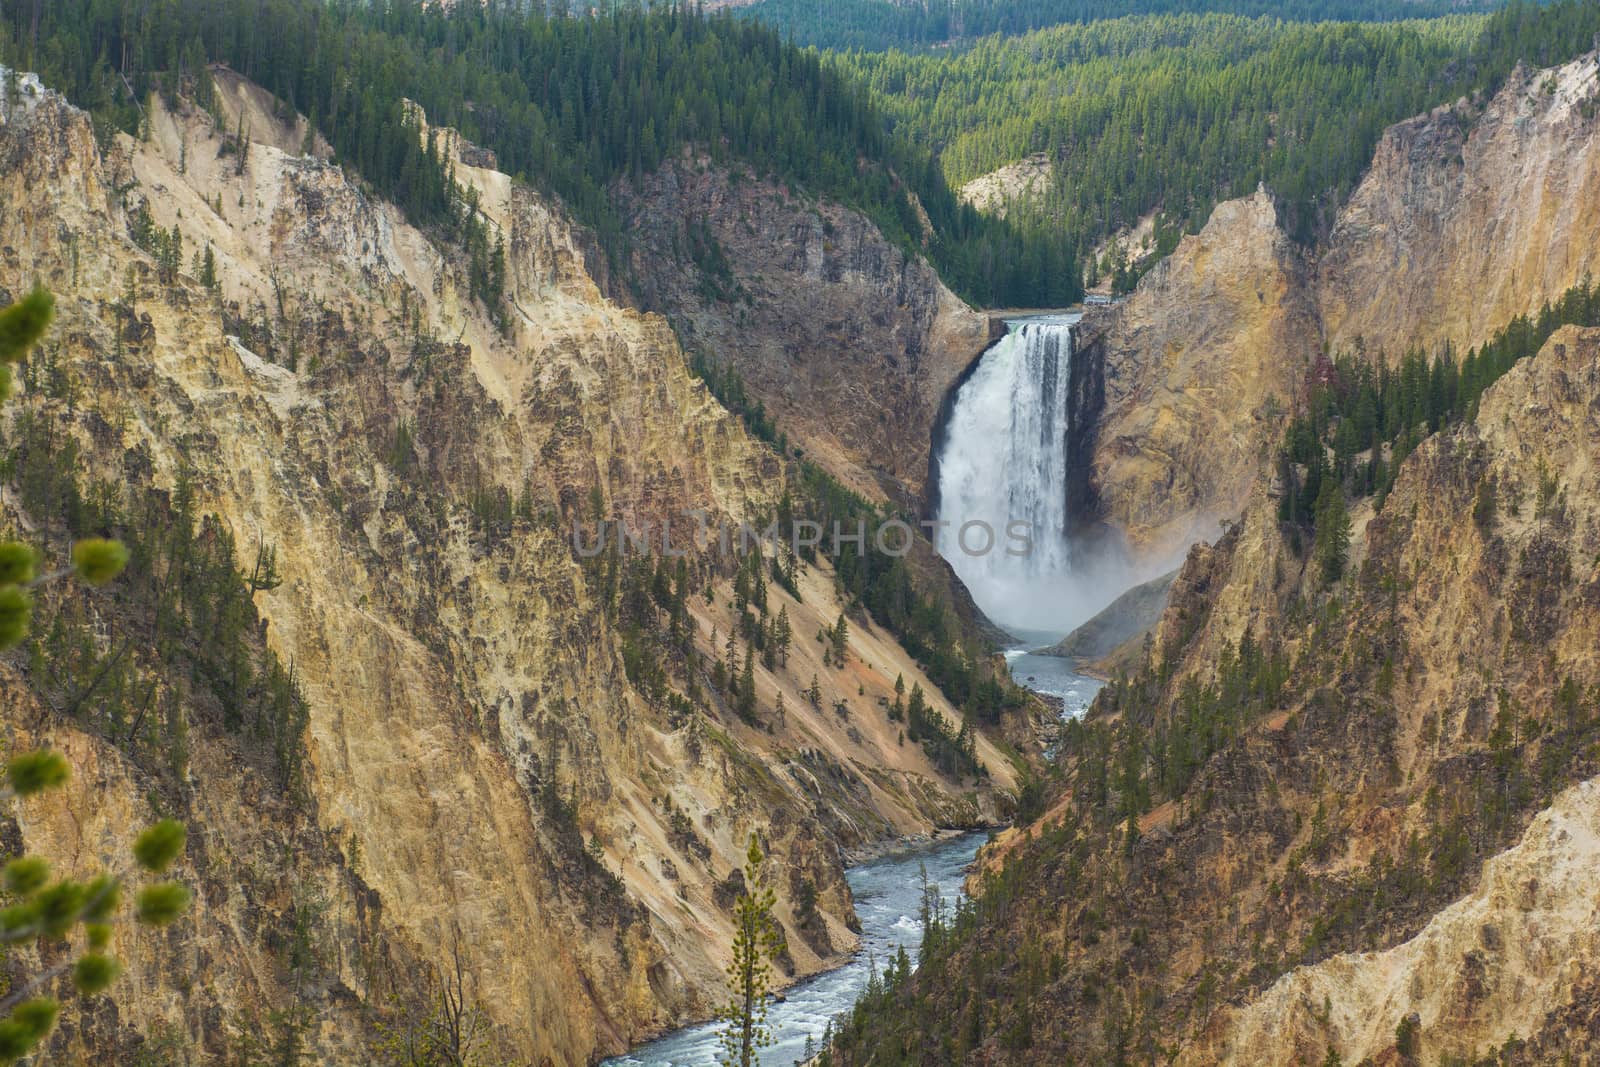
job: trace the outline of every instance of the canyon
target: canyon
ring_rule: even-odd
[[[24,82],[0,132],[0,193],[8,233],[0,282],[14,298],[37,279],[59,294],[48,372],[13,400],[7,443],[18,445],[23,420],[75,448],[67,476],[121,498],[175,502],[257,571],[249,656],[283,664],[306,709],[303,755],[292,737],[285,752],[295,788],[263,769],[261,746],[144,651],[131,657],[187,737],[188,764],[173,772],[93,716],[52,716],[37,665],[0,661],[12,745],[48,743],[68,755],[76,783],[66,794],[17,807],[11,840],[74,871],[105,861],[157,810],[187,820],[192,847],[178,874],[199,889],[191,915],[160,940],[119,932],[115,946],[128,966],[115,1000],[65,1021],[54,1042],[64,1056],[108,1052],[124,1063],[158,1036],[213,1056],[289,1031],[318,1062],[360,1062],[390,1011],[430,1000],[457,957],[496,1046],[519,1061],[575,1065],[717,1008],[731,936],[729,909],[748,836],[759,832],[778,871],[784,983],[840,962],[856,943],[844,863],[892,841],[1003,820],[1023,757],[975,733],[981,777],[951,778],[884,716],[898,680],[956,724],[962,716],[885,630],[852,616],[845,662],[825,665],[821,633],[847,610],[824,561],[799,568],[793,592],[766,586],[796,635],[782,666],[754,665],[757,714],[746,721],[714,695],[693,707],[669,698],[686,680],[641,677],[616,601],[627,563],[583,560],[572,531],[602,519],[693,541],[692,509],[718,524],[757,523],[785,494],[785,466],[695,379],[667,321],[608,300],[587,267],[593,253],[560,208],[493,169],[493,157],[445,130],[434,132],[505,250],[507,304],[500,322],[469,295],[465,262],[333,163],[300,118],[226,68],[215,68],[217,113],[152,95],[141,138],[105,133],[37,80]],[[673,580],[696,657],[716,663],[739,623],[734,562],[702,548]],[[889,331],[913,360],[924,335],[987,329],[905,258],[888,266],[921,287],[919,310]],[[136,615],[68,591],[41,606],[45,631],[56,617],[138,630]],[[4,522],[56,546],[61,522],[7,491]],[[215,287],[200,282],[202,252],[214,260]],[[837,291],[863,290],[875,277],[847,276]],[[914,459],[889,471],[916,484]]]
[[[1595,480],[1600,443],[1600,328],[1565,324],[1490,386],[1461,421],[1440,423],[1397,463],[1388,495],[1353,499],[1344,569],[1330,578],[1299,524],[1283,519],[1277,449],[1313,381],[1339,388],[1331,357],[1353,352],[1393,364],[1410,351],[1459,353],[1588,282],[1594,263],[1600,88],[1593,54],[1550,71],[1521,68],[1495,92],[1392,127],[1324,244],[1309,249],[1288,240],[1268,191],[1223,204],[1118,306],[1086,313],[1077,338],[1105,380],[1090,482],[1099,518],[1150,564],[1182,559],[1145,647],[1117,654],[1114,677],[1082,719],[1064,730],[1059,774],[1038,811],[980,855],[972,914],[956,918],[915,976],[864,1006],[836,1044],[833,1064],[919,1062],[1424,1063],[1585,1063],[1596,1054],[1592,867],[1600,700],[1600,531]]]
[[[503,267],[503,299],[484,301],[480,265],[436,226],[415,223],[340,164],[308,120],[227,67],[209,67],[215,103],[153,91],[133,137],[98,124],[32,77],[13,78],[0,129],[0,298],[48,286],[59,317],[4,413],[0,527],[63,557],[73,532],[107,526],[135,543],[137,583],[41,593],[33,645],[0,659],[7,747],[54,746],[74,770],[65,791],[14,805],[0,836],[74,874],[106,867],[153,817],[185,820],[193,910],[166,934],[117,930],[122,983],[67,1013],[50,1046],[64,1062],[248,1058],[269,1043],[323,1063],[363,1062],[455,977],[498,1056],[543,1066],[589,1063],[720,1009],[747,842],[760,838],[775,878],[782,987],[845,962],[861,941],[846,865],[949,829],[999,829],[921,970],[842,1030],[834,1062],[1357,1062],[1472,1061],[1494,1048],[1514,1064],[1595,1055],[1595,790],[1600,787],[1600,329],[1566,325],[1402,460],[1387,496],[1353,503],[1345,573],[1329,580],[1280,508],[1277,451],[1292,417],[1345,352],[1379,361],[1473,347],[1591,277],[1600,248],[1600,87],[1595,53],[1393,126],[1318,245],[1293,241],[1269,189],[1222,203],[1117,305],[1014,329],[956,297],[924,258],[935,232],[891,242],[866,214],[692,149],[609,187],[630,241],[613,259],[561,204],[500,171],[495,155],[408,105],[406,126],[446,158]],[[1061,722],[1005,682],[997,632],[927,541],[900,564],[916,594],[894,624],[861,608],[867,578],[778,548],[723,551],[695,539],[698,526],[767,528],[809,492],[915,521],[961,503],[998,501],[1005,464],[941,464],[953,437],[981,461],[985,427],[952,424],[963,387],[1030,422],[1028,507],[1117,565],[1120,607],[1056,651],[1094,661],[1111,680],[1080,721]],[[956,740],[956,759],[900,717],[908,690]],[[1032,161],[967,194],[994,207],[1039,177]],[[622,530],[654,530],[686,555],[629,556]],[[951,676],[994,695],[990,717],[939,688]],[[1045,375],[1048,404],[1017,399]]]

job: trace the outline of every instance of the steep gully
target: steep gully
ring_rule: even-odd
[[[1073,326],[1082,315],[1075,312],[1024,316],[1006,321],[1004,335],[966,369],[950,390],[936,422],[928,482],[938,515],[937,548],[989,618],[1014,636],[1006,657],[1018,682],[1060,702],[1064,714],[1082,714],[1100,683],[1071,671],[1061,659],[1027,653],[1028,642],[1053,642],[1121,591],[1100,570],[1074,569],[1075,561],[1098,562],[1073,537],[1074,494],[1070,479],[1084,470],[1075,453],[1084,439],[1074,406]],[[865,987],[872,970],[902,947],[914,955],[921,939],[922,874],[946,897],[959,897],[966,871],[983,839],[970,834],[935,842],[855,867],[847,874],[863,928],[860,951],[850,963],[798,985],[770,1010],[768,1021],[776,1040],[758,1056],[769,1067],[800,1062],[807,1047],[820,1042],[831,1017],[848,1009]],[[714,1022],[685,1028],[606,1062],[613,1067],[690,1067],[716,1059],[722,1026]]]

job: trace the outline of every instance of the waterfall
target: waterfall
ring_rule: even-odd
[[[1060,633],[1085,618],[1072,584],[1067,501],[1071,327],[1079,315],[1059,315],[1019,319],[1008,323],[1008,333],[985,353],[955,396],[938,462],[939,516],[938,547],[986,614],[996,623],[1015,632]]]

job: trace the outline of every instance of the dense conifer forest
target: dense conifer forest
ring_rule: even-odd
[[[776,31],[726,16],[702,17],[681,8],[627,9],[596,17],[547,16],[511,3],[428,5],[413,0],[377,5],[338,0],[163,0],[134,9],[119,0],[64,0],[41,9],[23,1],[0,4],[0,58],[32,70],[107,123],[134,132],[143,96],[203,73],[206,62],[223,62],[311,118],[345,162],[421,224],[462,231],[468,245],[484,246],[435,146],[423,141],[404,101],[417,101],[434,123],[456,127],[469,139],[496,152],[500,168],[560,197],[614,255],[626,242],[611,199],[614,183],[635,179],[688,148],[789,181],[801,194],[841,201],[865,212],[894,240],[924,249],[952,286],[979,303],[1060,304],[1077,297],[1076,250],[1051,228],[1023,233],[1013,224],[986,218],[956,202],[932,156],[891,136],[869,97],[816,55],[784,43]]]
[[[1589,49],[1600,26],[1600,6],[1564,0],[1545,7],[1517,2],[1494,15],[1382,24],[1334,23],[1302,24],[1225,15],[1168,15],[1063,27],[1017,38],[990,37],[954,55],[854,54],[837,56],[838,64],[865,83],[895,122],[895,130],[937,156],[952,186],[1038,153],[1055,163],[1051,182],[1008,215],[1024,227],[1059,226],[1084,248],[1155,213],[1154,254],[1169,252],[1183,231],[1202,226],[1215,202],[1247,194],[1262,182],[1284,202],[1287,224],[1302,240],[1315,237],[1364,170],[1385,126],[1467,94],[1493,91],[1519,61],[1549,67]],[[1137,275],[1114,258],[1090,269],[1120,273],[1125,288]]]
[[[1391,21],[1487,11],[1499,6],[1496,0],[1218,0],[939,0],[923,3],[900,3],[893,0],[847,0],[822,4],[812,0],[760,0],[741,10],[746,16],[773,25],[798,42],[827,49],[916,50],[1000,34],[1014,35],[1054,26],[1139,15],[1226,13],[1252,17],[1263,16],[1295,21]]]

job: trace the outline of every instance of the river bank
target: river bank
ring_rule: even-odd
[[[966,871],[989,834],[978,832],[935,834],[930,840],[882,855],[846,871],[862,928],[861,948],[844,966],[813,976],[791,987],[769,1008],[768,1023],[776,1040],[759,1053],[760,1067],[789,1067],[804,1060],[808,1043],[819,1045],[832,1017],[853,1007],[875,967],[879,971],[901,947],[915,960],[922,936],[921,910],[924,879],[949,905],[962,898]],[[710,1067],[717,1062],[721,1026],[716,1021],[686,1027],[605,1062],[604,1067]]]

